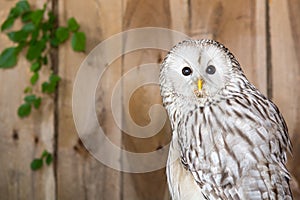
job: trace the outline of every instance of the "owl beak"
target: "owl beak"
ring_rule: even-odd
[[[198,89],[198,92],[201,92],[202,90],[203,84],[203,80],[202,79],[198,79],[197,85]]]
[[[194,95],[195,93],[196,97],[202,98],[204,94],[203,93],[203,89],[202,91],[203,87],[203,79],[200,79],[200,77],[197,81],[197,89],[194,90]]]

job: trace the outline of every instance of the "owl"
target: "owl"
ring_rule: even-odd
[[[289,182],[290,176],[285,164],[287,159],[286,154],[291,151],[291,145],[286,124],[276,105],[257,90],[247,79],[238,62],[230,51],[223,45],[213,40],[203,39],[205,40],[188,40],[181,42],[172,48],[165,58],[161,65],[160,74],[160,87],[163,104],[167,111],[172,130],[172,139],[170,145],[166,171],[168,184],[172,200],[193,200],[208,199],[212,200],[243,199],[292,199]]]

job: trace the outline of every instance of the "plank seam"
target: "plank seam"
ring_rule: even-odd
[[[187,4],[188,2],[188,30],[189,36],[191,36],[192,30],[191,31],[192,27],[192,9],[191,5],[192,7],[191,3],[192,4],[191,0],[188,0]]]
[[[267,94],[268,98],[272,99],[273,97],[273,81],[272,74],[273,76],[272,56],[271,42],[271,38],[270,15],[270,4],[269,0],[265,0],[266,10],[266,64],[267,74],[266,72],[267,80]]]
[[[54,182],[54,196],[56,200],[58,199],[58,193],[57,172],[57,164],[58,158],[57,160],[58,154],[58,137],[59,109],[58,97],[59,95],[58,89],[60,84],[58,83],[57,89],[55,90],[53,103],[54,103],[54,120],[53,124],[54,128],[54,133],[53,152],[53,162]],[[59,70],[58,69],[59,58],[58,49],[54,48],[51,48],[50,54],[51,64],[51,68],[53,71],[53,73],[58,74]],[[59,23],[58,4],[58,0],[52,0],[51,3],[52,11],[56,18],[54,22],[55,29],[56,27],[57,29]]]

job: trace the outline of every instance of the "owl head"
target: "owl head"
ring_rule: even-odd
[[[188,100],[192,99],[204,103],[210,99],[214,98],[230,81],[235,70],[241,71],[238,62],[235,60],[233,55],[221,44],[212,40],[186,40],[181,42],[172,48],[164,60],[161,66],[160,80],[161,86],[161,92],[163,97],[166,95],[174,95]]]

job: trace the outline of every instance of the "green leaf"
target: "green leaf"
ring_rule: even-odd
[[[48,22],[50,24],[54,24],[56,19],[56,17],[52,11],[48,12],[48,19],[49,17]]]
[[[29,32],[33,32],[35,29],[35,25],[31,22],[26,24],[22,27],[22,30],[29,33]]]
[[[34,159],[31,163],[31,169],[34,170],[34,171],[39,169],[42,168],[43,164],[43,160],[39,158],[40,159]]]
[[[76,51],[80,52],[81,51],[85,51],[86,43],[86,38],[85,33],[81,32],[75,32],[72,37],[72,42],[71,40],[73,50]]]
[[[27,44],[25,43],[27,42],[22,41],[17,44],[19,45],[15,47],[16,49],[15,50],[15,54],[18,55]]]
[[[50,94],[54,92],[56,88],[56,84],[51,84],[47,82],[44,82],[42,85],[42,92]]]
[[[56,88],[58,83],[61,79],[58,75],[52,74],[51,74],[49,78],[49,82],[44,82],[42,85],[42,92],[46,93],[50,93],[49,94],[54,92]]]
[[[29,86],[25,88],[24,91],[25,95],[27,93],[31,93],[32,92],[32,88]]]
[[[34,85],[35,85],[39,78],[39,75],[36,71],[32,76],[30,80],[31,84]]]
[[[7,48],[1,53],[0,58],[0,68],[10,68],[16,65],[17,61],[17,54],[16,47],[9,47],[11,48]]]
[[[7,34],[10,40],[14,42],[18,42],[18,43],[22,41],[26,41],[27,38],[29,34],[23,30],[18,30],[20,31],[10,32]]]
[[[68,19],[68,29],[73,32],[79,31],[78,30],[80,27],[76,20],[74,19],[76,18],[71,17],[73,18]]]
[[[14,18],[15,19],[24,13],[29,12],[30,10],[30,6],[27,0],[20,0],[16,5],[16,6],[11,9],[9,15],[10,18]]]
[[[19,13],[22,13],[30,11],[30,6],[27,0],[20,0],[16,5],[16,9],[20,10],[19,11]]]
[[[57,84],[61,79],[58,75],[52,74],[51,74],[49,78],[51,84]]]
[[[16,18],[9,17],[11,18],[7,18],[4,22],[1,27],[1,31],[3,31],[12,27],[14,23],[15,19]]]
[[[30,15],[31,20],[36,26],[40,24],[43,18],[44,12],[44,10],[39,9],[31,13],[31,17]]]
[[[42,52],[46,47],[45,41],[41,40],[42,41],[39,41],[35,43],[30,44],[30,45],[27,52],[26,57],[29,61],[31,61],[39,57],[42,53]]]
[[[52,93],[56,90],[55,89],[54,85],[47,82],[44,82],[42,85],[42,92],[45,93],[51,94]]]
[[[50,34],[45,32],[44,33],[42,37],[42,41],[43,39],[44,41],[48,42],[50,38]]]
[[[46,33],[48,31],[52,31],[53,27],[53,24],[47,23],[42,23],[41,27],[42,27],[43,32]]]
[[[59,43],[58,39],[55,37],[50,40],[50,44],[54,47],[58,47]]]
[[[24,117],[28,116],[31,112],[31,104],[30,104],[26,102],[27,103],[22,104],[18,109],[18,113],[19,117],[23,118]]]
[[[52,154],[48,153],[46,157],[46,164],[49,165],[52,163],[53,159]]]
[[[30,69],[32,72],[36,72],[40,70],[41,66],[42,65],[38,62],[34,62],[31,67]]]
[[[48,90],[49,87],[49,83],[47,82],[43,82],[42,85],[42,92],[44,93],[48,92],[49,88]]]
[[[9,17],[10,18],[14,18],[15,19],[20,16],[21,12],[21,10],[16,7],[14,7],[10,10]]]
[[[44,150],[41,156],[41,159],[45,158],[48,154],[49,154],[47,150]]]
[[[36,98],[36,96],[34,95],[28,95],[24,97],[24,100],[25,102],[30,104],[34,102]]]
[[[22,14],[21,19],[21,20],[23,23],[31,21],[31,16],[32,12],[30,11],[28,12],[26,12]]]
[[[67,40],[69,36],[69,32],[68,28],[62,27],[60,27],[56,30],[55,35],[56,37],[60,43],[61,43]]]
[[[31,37],[31,41],[36,42],[39,36],[40,30],[41,29],[36,28],[38,29],[33,30]]]
[[[29,104],[34,106],[34,108],[38,109],[41,103],[41,99],[39,96],[37,99],[36,95],[32,94],[34,95],[27,95],[24,99],[25,103]]]
[[[40,98],[36,98],[33,103],[34,108],[37,109],[40,107],[41,102],[41,98],[39,97]]]

